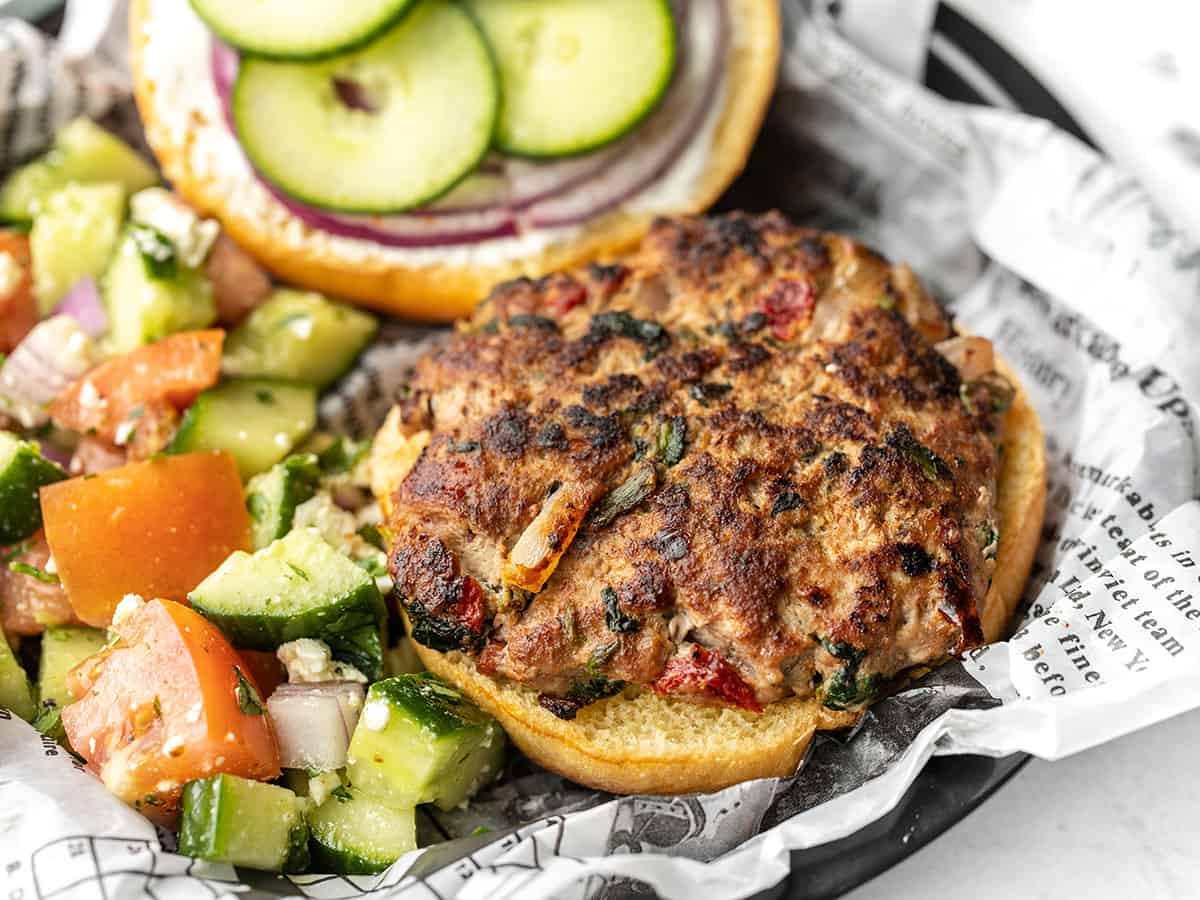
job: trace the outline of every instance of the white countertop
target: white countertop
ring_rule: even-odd
[[[1059,762],[1031,761],[1013,780],[962,822],[900,864],[847,896],[847,900],[925,900],[931,897],[965,896],[975,900],[1058,900],[1062,898],[1165,900],[1200,896],[1200,771],[1195,764],[1200,747],[1200,714],[1200,709]]]

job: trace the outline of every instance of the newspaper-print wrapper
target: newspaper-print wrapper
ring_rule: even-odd
[[[967,330],[991,337],[1022,378],[1045,425],[1051,481],[1042,544],[1017,630],[1009,640],[980,649],[875,705],[852,736],[819,736],[797,777],[745,783],[710,796],[616,798],[580,788],[518,760],[503,780],[462,810],[422,815],[423,839],[444,842],[410,855],[378,877],[270,876],[186,859],[168,852],[173,840],[116,800],[57,746],[0,710],[0,893],[11,899],[199,900],[228,893],[340,898],[580,898],[748,896],[777,884],[788,872],[789,855],[850,834],[890,812],[931,755],[969,752],[997,756],[1022,751],[1055,760],[1200,705],[1200,506],[1196,501],[1195,398],[1200,397],[1200,362],[1188,347],[1200,314],[1200,251],[1162,215],[1136,182],[1074,139],[1038,121],[1010,113],[952,105],[880,68],[840,37],[828,19],[797,0],[785,4],[785,50],[780,89],[748,173],[731,203],[781,208],[799,221],[845,230],[914,265]],[[326,425],[364,433],[384,414],[428,332],[395,325],[321,407]]]

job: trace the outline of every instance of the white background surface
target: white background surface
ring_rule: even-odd
[[[1054,764],[1035,760],[971,816],[907,860],[847,896],[847,900],[903,900],[958,895],[976,900],[1159,898],[1200,898],[1200,711],[1196,711]],[[1135,6],[1102,0],[954,0],[952,5],[996,37],[1047,85],[1114,158],[1137,175],[1186,228],[1200,221],[1200,170],[1169,150],[1168,132],[1180,121],[1194,127],[1200,120],[1200,1],[1156,0]],[[1128,798],[1136,791],[1141,800],[1134,805]]]
[[[1196,767],[1200,741],[1200,711],[1196,711],[1056,763],[1034,760],[968,818],[895,867],[847,896],[846,900],[911,900],[958,896],[978,900],[1044,900],[1067,898],[1151,900],[1200,897],[1200,770]],[[1136,790],[1144,800],[1135,805],[1125,798]]]

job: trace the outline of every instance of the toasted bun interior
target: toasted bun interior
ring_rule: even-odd
[[[403,317],[432,321],[448,321],[466,314],[494,283],[523,274],[534,275],[570,268],[584,261],[612,257],[639,242],[655,215],[697,213],[711,205],[743,168],[760,127],[775,84],[780,45],[779,0],[730,0],[732,40],[705,167],[686,193],[660,208],[632,213],[619,208],[498,262],[488,243],[478,247],[393,251],[365,241],[330,238],[304,224],[271,198],[238,159],[237,147],[214,101],[206,53],[187,63],[186,80],[195,79],[187,89],[156,84],[157,68],[148,64],[147,46],[191,15],[185,0],[132,0],[129,26],[135,94],[149,143],[172,185],[194,206],[220,220],[227,232],[279,278]]]
[[[582,708],[574,720],[563,721],[539,706],[535,689],[479,674],[472,659],[458,653],[443,654],[414,643],[422,662],[433,672],[455,684],[500,721],[515,745],[534,761],[580,784],[617,793],[667,794],[712,791],[753,778],[790,776],[796,769],[815,732],[852,726],[859,714],[828,709],[815,700],[794,698],[768,705],[760,715],[729,707],[702,705],[635,689]],[[1000,538],[995,575],[981,614],[988,642],[1003,637],[1022,595],[1039,541],[1046,493],[1046,468],[1042,430],[1036,413],[1011,370],[1001,362],[997,367],[1018,389],[1008,416],[997,503]]]

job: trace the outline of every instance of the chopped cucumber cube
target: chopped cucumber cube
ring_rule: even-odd
[[[12,172],[0,187],[0,220],[29,223],[39,213],[43,202],[50,194],[69,183],[116,182],[129,194],[158,183],[159,178],[153,167],[123,141],[86,118],[79,118],[63,126],[56,135],[51,150]]]
[[[312,498],[319,487],[320,473],[316,455],[301,454],[287,458],[267,471],[253,477],[246,486],[246,502],[251,521],[252,547],[260,550],[276,539],[283,537],[291,530],[297,506]]]
[[[392,677],[372,684],[350,744],[348,772],[351,783],[368,795],[396,808],[432,801],[446,811],[461,804],[497,775],[504,761],[505,739],[499,724],[456,690],[428,673]]]
[[[336,788],[325,801],[309,813],[308,818],[312,841],[312,868],[315,872],[335,874],[374,874],[384,870],[404,854],[416,848],[415,812],[412,807],[394,808],[381,803],[355,788]]]
[[[229,774],[222,774],[187,783],[183,790],[178,849],[182,855],[271,871],[297,872],[308,866],[308,829],[304,816],[304,802],[287,788],[250,780]]]
[[[67,674],[78,664],[101,650],[107,642],[107,635],[103,630],[84,627],[59,626],[47,628],[43,636],[38,678],[39,701],[44,705],[50,700],[59,710],[75,700],[66,689]]]
[[[42,526],[39,492],[42,486],[65,479],[67,474],[55,463],[43,457],[36,444],[21,440],[11,433],[0,431],[0,544],[13,544],[30,536]]]
[[[99,276],[109,263],[118,240],[125,212],[125,190],[120,184],[110,183],[69,184],[46,197],[29,234],[35,294],[41,316],[49,314],[61,298],[82,278]]]
[[[267,650],[299,638],[316,638],[328,644],[335,658],[349,663],[370,678],[379,676],[383,668],[380,630],[387,612],[372,578],[310,529],[295,530],[256,553],[235,552],[188,596],[194,608],[216,623],[238,647]]]
[[[228,381],[201,394],[186,414],[167,452],[180,453],[202,450],[226,450],[233,456],[244,480],[265,471],[288,455],[292,448],[312,430],[316,421],[316,391],[312,386],[257,380]]]
[[[316,293],[282,289],[277,291],[228,336],[222,367],[226,374],[238,377],[263,377],[297,381],[324,386],[344,373],[377,331],[378,323],[370,314],[330,301]]]
[[[32,721],[38,713],[29,679],[17,659],[4,634],[0,631],[0,706],[10,710],[19,717],[27,721]]]
[[[108,350],[115,354],[125,353],[176,332],[207,328],[215,321],[217,313],[211,284],[201,270],[175,263],[173,246],[164,238],[158,241],[158,233],[143,226],[130,226],[125,229],[112,259],[102,278],[101,289],[109,318]]]

